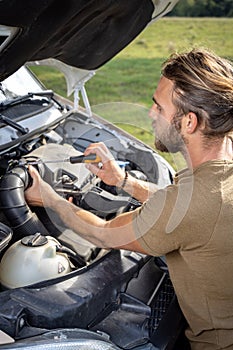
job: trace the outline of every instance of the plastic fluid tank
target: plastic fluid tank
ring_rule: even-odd
[[[57,247],[60,247],[60,243],[54,238],[49,236],[43,236],[39,233],[34,234],[36,235],[27,236],[10,246],[3,256],[0,266],[0,279],[2,286],[10,289],[24,286],[36,283],[42,281],[62,276],[71,271],[71,268],[69,259],[65,253],[57,252]]]

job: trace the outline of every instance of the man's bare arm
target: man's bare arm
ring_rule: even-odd
[[[125,171],[119,167],[113,156],[108,149],[104,143],[100,142],[91,144],[85,151],[85,155],[93,154],[93,153],[97,154],[102,161],[102,166],[103,167],[99,168],[98,164],[87,164],[88,169],[96,175],[101,178],[102,181],[109,185],[115,186],[120,188],[124,185],[123,189],[133,197],[140,201],[142,203],[146,201],[158,188],[155,184],[137,179],[129,174],[128,175],[127,179],[125,179]]]
[[[64,223],[66,225],[75,232],[95,245],[104,248],[113,248],[124,249],[146,253],[136,240],[133,228],[133,212],[124,213],[113,219],[108,221],[103,220],[92,213],[82,209],[76,206],[72,203],[61,197],[46,183],[41,178],[37,171],[32,167],[30,167],[30,173],[33,179],[33,185],[24,194],[29,205],[49,207],[56,212]]]

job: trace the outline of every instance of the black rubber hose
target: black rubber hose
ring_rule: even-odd
[[[24,192],[30,184],[30,176],[28,173],[26,166],[16,166],[16,167],[6,172],[6,174],[1,178],[0,183],[0,207],[9,223],[9,225],[13,230],[15,239],[18,239],[28,235],[31,235],[39,232],[43,235],[47,235],[49,233],[44,226],[35,214],[31,210],[27,204],[25,200]]]

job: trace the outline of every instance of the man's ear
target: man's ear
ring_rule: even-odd
[[[194,133],[197,129],[198,125],[198,121],[197,116],[194,112],[188,112],[184,117],[182,121],[183,121],[183,130],[187,131],[185,132],[189,134],[190,134]]]

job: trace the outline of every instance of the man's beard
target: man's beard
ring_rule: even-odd
[[[162,127],[159,129],[160,128],[155,128],[157,132],[156,133],[155,143],[154,144],[157,150],[162,152],[171,153],[183,152],[185,148],[186,141],[180,132],[181,126],[180,120],[177,120],[175,116],[170,124],[166,123],[168,122],[163,123]],[[154,128],[156,124],[157,123],[154,123]]]

